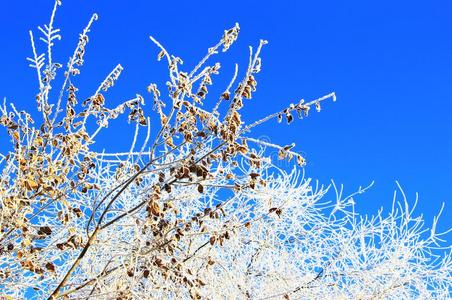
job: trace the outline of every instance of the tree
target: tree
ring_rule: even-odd
[[[354,212],[353,195],[342,197],[342,191],[333,184],[328,187],[313,186],[303,175],[304,158],[293,150],[294,144],[283,146],[252,138],[252,129],[263,123],[274,120],[292,122],[295,116],[306,117],[313,106],[319,111],[322,100],[335,99],[334,93],[306,102],[302,100],[260,120],[245,125],[239,112],[256,90],[256,77],[261,69],[260,51],[267,41],[261,40],[256,49],[250,48],[249,66],[239,81],[238,68],[223,93],[216,98],[208,90],[221,64],[208,65],[210,57],[226,51],[236,41],[240,28],[237,24],[226,32],[192,71],[182,71],[182,59],[170,54],[155,38],[150,38],[159,49],[158,60],[166,60],[169,69],[168,94],[163,96],[156,84],[150,84],[148,88],[161,127],[151,134],[150,121],[143,108],[144,96],[138,95],[113,108],[107,108],[108,91],[118,79],[123,68],[117,65],[90,97],[80,103],[73,79],[80,73],[91,27],[98,17],[94,14],[80,36],[78,44],[64,71],[62,65],[52,59],[52,44],[61,37],[53,22],[60,2],[56,1],[48,24],[39,28],[46,50],[40,54],[32,31],[30,35],[33,56],[29,60],[38,77],[37,109],[40,113],[39,120],[11,104],[2,106],[0,124],[6,128],[12,144],[12,150],[1,155],[0,204],[1,208],[0,289],[3,298],[73,299],[80,298],[112,299],[189,298],[289,299],[384,298],[449,298],[451,291],[451,259],[449,247],[441,247],[441,234],[435,231],[437,219],[428,233],[421,216],[415,217],[402,192],[403,202],[395,202],[388,216],[379,211],[374,217],[362,218]],[[91,147],[98,133],[119,116],[127,113],[129,122],[136,123],[134,139],[128,152],[121,153],[94,152]],[[278,168],[267,153],[270,148],[277,149],[279,159],[297,163],[291,171]],[[330,188],[336,190],[337,200],[334,204],[322,198]],[[63,74],[62,87],[54,93],[52,88],[57,74]],[[218,99],[211,110],[205,109],[202,103]],[[136,145],[142,135],[145,143]]]

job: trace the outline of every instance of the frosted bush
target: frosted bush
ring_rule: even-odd
[[[265,122],[284,121],[290,123],[297,117],[306,117],[312,107],[319,111],[322,100],[335,99],[334,93],[309,101],[302,100],[248,125],[243,122],[240,112],[257,88],[256,78],[262,67],[260,53],[266,42],[262,40],[256,48],[250,47],[249,63],[241,76],[237,66],[231,80],[219,96],[207,91],[221,68],[220,63],[209,64],[211,57],[227,51],[237,39],[240,29],[238,24],[227,31],[193,70],[183,70],[182,60],[168,51],[155,39],[150,37],[160,52],[156,57],[168,64],[169,78],[163,94],[155,83],[148,86],[149,96],[135,95],[114,108],[109,107],[108,91],[120,77],[123,67],[117,65],[88,99],[80,101],[73,79],[80,74],[89,42],[88,36],[98,16],[94,14],[80,35],[77,47],[65,66],[51,58],[54,41],[61,39],[59,29],[54,27],[54,18],[60,3],[56,1],[48,24],[39,28],[41,45],[30,30],[32,56],[29,60],[37,75],[38,89],[36,97],[39,120],[5,102],[0,108],[0,124],[7,129],[12,148],[0,154],[1,175],[0,180],[1,233],[0,238],[0,296],[6,299],[34,298],[39,299],[149,299],[153,298],[196,299],[296,299],[449,298],[451,291],[451,270],[450,247],[445,247],[435,221],[431,230],[427,230],[421,217],[415,217],[403,194],[400,202],[395,197],[392,210],[385,215],[381,210],[375,216],[364,218],[355,213],[353,195],[342,198],[342,191],[334,185],[320,186],[305,178],[303,172],[304,158],[294,151],[294,144],[280,146],[252,136],[252,129]],[[122,114],[128,114],[128,121],[136,125],[130,148],[120,153],[96,152],[92,145],[101,131]],[[278,168],[268,152],[275,148],[279,159],[294,163],[292,170]],[[146,98],[152,102],[156,117],[148,117],[143,107]],[[327,190],[336,191],[336,200],[328,201]],[[55,90],[54,79],[62,75],[62,86]]]

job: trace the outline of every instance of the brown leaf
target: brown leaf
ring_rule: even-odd
[[[158,203],[154,201],[151,201],[148,206],[148,211],[152,214],[156,216],[158,216],[160,215],[161,211],[160,207]]]
[[[224,92],[221,97],[226,100],[229,100],[230,98],[230,93],[228,92]]]
[[[251,173],[250,175],[251,179],[255,179],[261,175],[257,173]]]
[[[287,123],[290,124],[293,120],[293,116],[289,113],[286,114]]]
[[[159,182],[163,183],[165,179],[165,174],[163,173],[159,173]]]
[[[13,131],[12,133],[12,137],[17,141],[19,142],[20,137],[18,131]]]
[[[158,55],[157,60],[160,61],[165,55],[165,51],[163,50],[161,50]]]
[[[51,272],[55,272],[55,267],[53,263],[49,262],[45,264],[45,266],[47,270]]]
[[[32,179],[28,178],[30,179],[28,179],[24,181],[25,185],[25,186],[27,189],[28,190],[34,190],[38,188],[38,183]]]
[[[39,228],[38,234],[40,234],[51,235],[52,231],[50,227],[48,226],[43,226]]]
[[[305,163],[305,159],[300,155],[298,155],[297,158],[297,164],[301,166],[303,166]]]
[[[280,151],[279,149],[278,155],[278,159],[281,160],[285,158],[287,154],[287,152],[282,149]]]

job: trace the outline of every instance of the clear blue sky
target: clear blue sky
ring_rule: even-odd
[[[249,1],[63,1],[55,20],[63,32],[63,41],[57,44],[55,51],[61,62],[66,61],[76,43],[77,36],[94,11],[101,17],[94,26],[82,73],[77,82],[82,95],[89,96],[104,77],[119,62],[126,68],[118,84],[109,96],[111,103],[118,103],[120,98],[133,97],[136,92],[145,94],[145,88],[151,81],[164,82],[165,66],[155,60],[157,51],[147,37],[152,34],[173,53],[182,57],[189,68],[200,59],[208,47],[216,42],[224,30],[239,21],[242,30],[239,39],[223,62],[222,74],[216,82],[227,84],[235,61],[245,66],[249,44],[256,45],[261,37],[270,41],[263,51],[263,72],[258,75],[258,91],[244,110],[247,120],[254,120],[301,98],[311,99],[333,91],[337,92],[338,102],[326,104],[322,112],[290,125],[272,123],[257,130],[255,136],[268,135],[274,143],[287,144],[294,141],[307,158],[306,175],[327,184],[331,178],[345,185],[347,194],[375,179],[376,184],[369,192],[358,198],[358,210],[370,213],[382,205],[389,209],[396,180],[401,183],[410,200],[414,200],[415,191],[421,195],[418,210],[430,220],[444,201],[447,205],[439,228],[446,229],[452,226],[452,98],[451,94],[452,72],[452,1],[293,1]],[[34,1],[1,1],[0,6],[0,35],[2,39],[0,51],[0,96],[16,102],[19,108],[31,108],[34,103],[35,74],[24,59],[31,54],[27,31],[48,22],[52,1]],[[102,146],[108,142],[116,149],[124,149],[129,143],[130,128],[116,127],[100,136]]]

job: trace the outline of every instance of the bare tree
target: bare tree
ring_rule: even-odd
[[[163,95],[155,84],[150,84],[148,90],[159,125],[150,126],[150,119],[143,110],[144,97],[138,94],[114,108],[108,108],[108,91],[118,79],[123,68],[117,65],[87,100],[79,101],[73,78],[79,75],[92,26],[98,17],[94,14],[81,34],[75,51],[65,67],[52,58],[52,45],[62,37],[53,22],[60,2],[56,1],[48,24],[38,28],[45,48],[41,53],[31,30],[32,57],[28,59],[38,78],[37,108],[41,115],[36,121],[26,111],[18,111],[12,103],[1,105],[0,124],[6,128],[12,145],[11,151],[0,155],[0,223],[0,296],[6,299],[83,299],[226,298],[251,299],[428,298],[447,299],[451,292],[451,248],[442,246],[441,233],[436,232],[437,217],[429,232],[422,218],[414,216],[402,192],[402,202],[394,200],[393,209],[385,216],[381,210],[375,216],[364,218],[355,213],[353,195],[342,197],[342,188],[313,185],[303,174],[304,158],[293,150],[294,144],[282,146],[252,137],[252,130],[264,122],[279,121],[293,122],[294,117],[304,118],[312,107],[319,111],[322,100],[335,99],[334,93],[309,101],[291,104],[280,111],[249,124],[243,122],[240,112],[257,87],[256,75],[261,71],[261,51],[266,42],[261,40],[256,48],[250,47],[249,64],[239,77],[238,67],[221,95],[212,95],[208,90],[220,68],[220,63],[208,64],[210,58],[228,50],[238,37],[239,25],[225,31],[221,38],[192,70],[182,71],[182,59],[171,54],[155,38],[149,37],[160,51],[157,58],[166,61],[169,70],[168,93]],[[97,152],[91,149],[98,133],[121,114],[128,114],[128,121],[136,124],[134,138],[128,150],[121,153]],[[295,161],[292,171],[278,168],[267,149],[276,149],[280,160]],[[323,197],[329,189],[336,191],[336,201],[328,201]],[[63,77],[62,86],[55,91],[53,87],[57,74]]]

